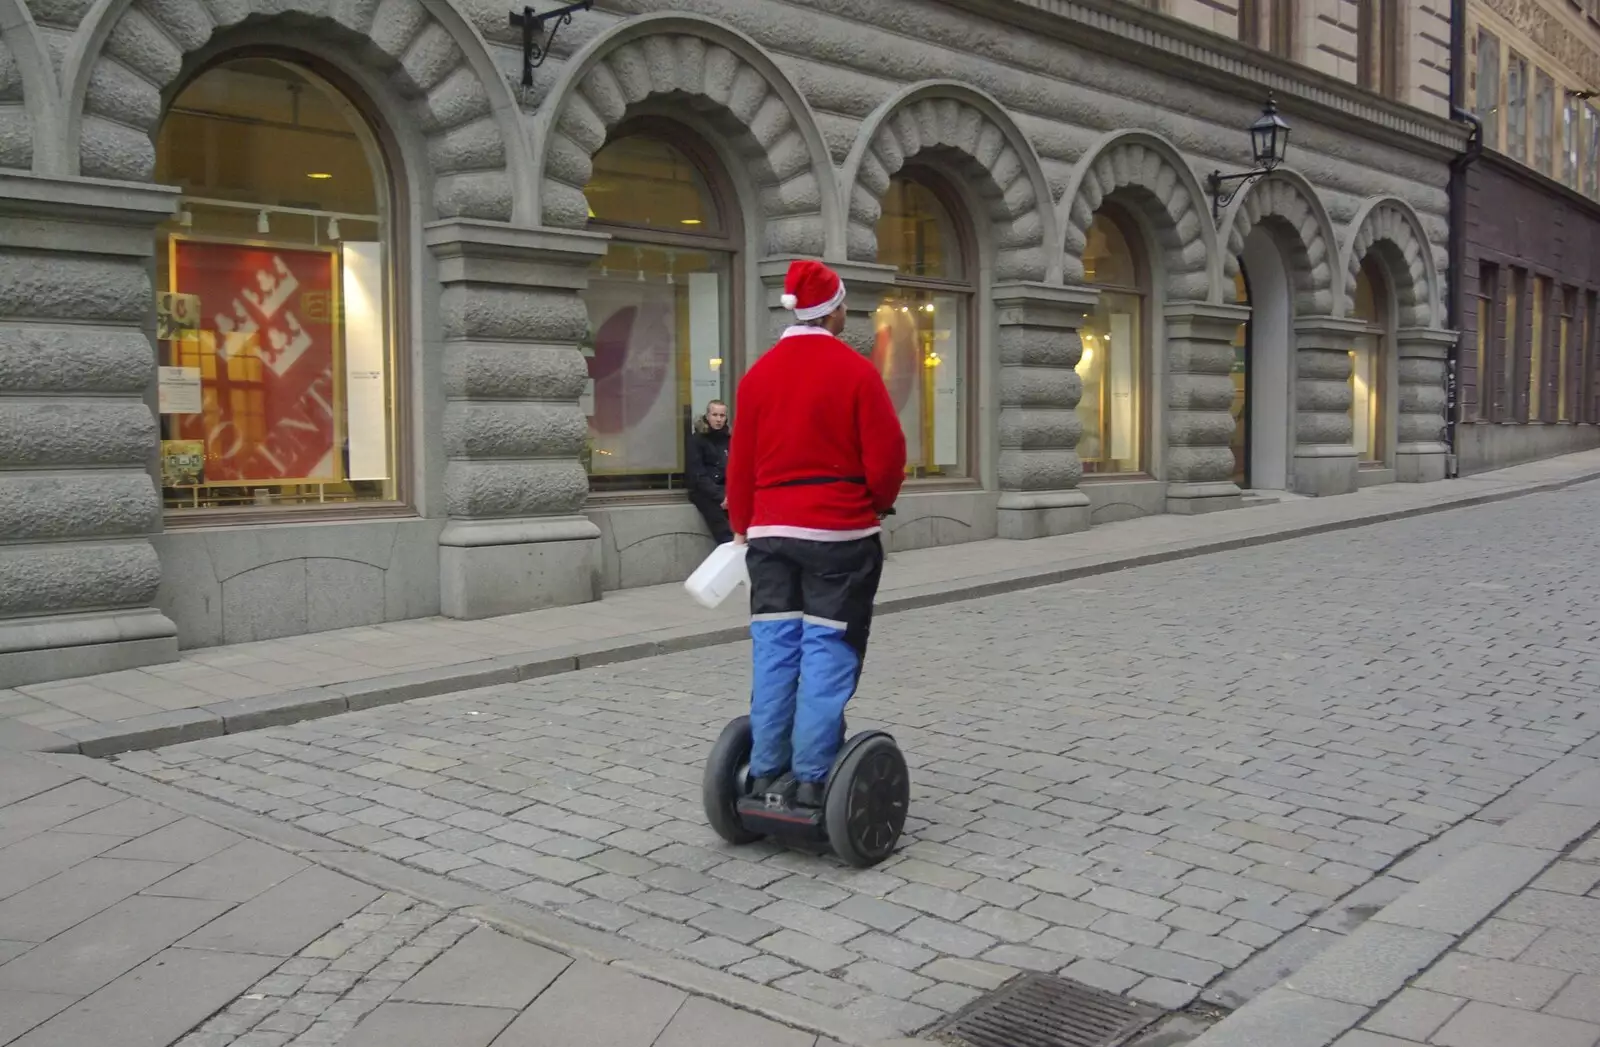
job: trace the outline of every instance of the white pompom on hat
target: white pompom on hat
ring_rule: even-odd
[[[846,290],[841,278],[822,262],[811,260],[797,260],[791,264],[786,275],[783,295],[780,300],[784,307],[794,312],[797,319],[803,321],[815,320],[830,314],[845,300]]]

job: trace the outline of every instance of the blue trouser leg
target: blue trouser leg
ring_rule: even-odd
[[[796,778],[802,781],[819,782],[826,780],[842,740],[840,727],[846,704],[855,693],[862,667],[861,651],[849,641],[844,623],[807,617],[804,621],[801,654],[801,692],[794,722],[793,745],[793,768]]]
[[[756,615],[751,624],[753,647],[753,675],[750,713],[753,738],[750,772],[752,777],[776,776],[790,768],[791,743],[802,664],[802,622],[799,612]]]

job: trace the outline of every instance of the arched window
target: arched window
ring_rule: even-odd
[[[396,411],[402,386],[395,351],[391,181],[371,126],[341,92],[306,68],[278,59],[248,58],[213,66],[185,86],[166,113],[157,140],[156,179],[182,189],[178,215],[159,230],[157,320],[164,507],[180,515],[260,507],[322,509],[332,504],[399,501]]]
[[[970,364],[967,339],[974,295],[964,235],[946,201],[953,198],[938,181],[905,174],[895,177],[886,192],[877,228],[878,262],[896,267],[896,281],[877,308],[873,360],[883,378],[898,412],[908,443],[907,472],[911,477],[948,478],[968,476],[969,386]]]
[[[1351,373],[1353,442],[1360,462],[1368,467],[1382,464],[1387,456],[1386,372],[1388,356],[1390,307],[1386,279],[1376,259],[1369,256],[1360,267],[1356,288],[1354,316],[1365,324],[1365,331],[1359,335],[1351,352]]]
[[[1145,372],[1148,353],[1145,326],[1145,274],[1121,225],[1105,212],[1095,215],[1089,230],[1083,260],[1086,281],[1100,289],[1097,304],[1081,329],[1083,349],[1077,368],[1084,389],[1077,409],[1083,429],[1078,448],[1085,474],[1133,473],[1143,469]]]
[[[712,399],[728,399],[735,385],[732,345],[732,275],[736,261],[735,208],[724,208],[706,151],[669,126],[658,125],[627,130],[597,153],[585,192],[590,208],[590,228],[613,236],[606,254],[591,267],[585,298],[590,330],[584,345],[590,379],[583,406],[590,421],[585,458],[592,491],[684,490],[685,442],[694,417]]]

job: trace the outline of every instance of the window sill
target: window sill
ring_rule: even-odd
[[[187,510],[163,510],[163,530],[170,531],[230,527],[247,525],[308,524],[415,519],[421,519],[414,507],[398,502],[352,503],[331,507],[322,505],[305,507],[292,506],[252,507],[247,509]]]
[[[1144,471],[1121,473],[1084,473],[1080,480],[1080,485],[1120,482],[1150,482],[1157,479],[1150,474]]]

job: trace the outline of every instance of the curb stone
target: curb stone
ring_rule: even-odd
[[[1273,988],[1255,998],[1192,1042],[1187,1047],[1328,1047],[1390,999],[1556,862],[1565,849],[1600,826],[1600,770],[1590,769],[1577,774],[1507,821],[1496,831],[1413,886],[1347,936],[1335,942]]]
[[[292,723],[475,688],[521,682],[574,671],[734,643],[748,638],[744,623],[734,626],[676,626],[611,640],[574,645],[533,655],[510,655],[167,712],[92,725],[8,735],[0,721],[0,752],[10,747],[98,757]],[[1136,554],[1111,554],[1101,562],[1042,570],[1022,568],[902,589],[877,601],[875,614],[885,615],[1024,591],[1120,571],[1271,544],[1558,491],[1600,478],[1599,470],[1557,480],[1537,482],[1426,505],[1212,541],[1170,543]]]
[[[939,1047],[934,1041],[905,1037],[881,1026],[872,1030],[870,1020],[848,1018],[840,1011],[664,953],[506,897],[340,844],[265,816],[248,812],[144,777],[106,762],[72,754],[38,754],[38,759],[94,781],[222,827],[380,889],[404,895],[564,955],[623,970],[831,1040],[848,1047]]]

